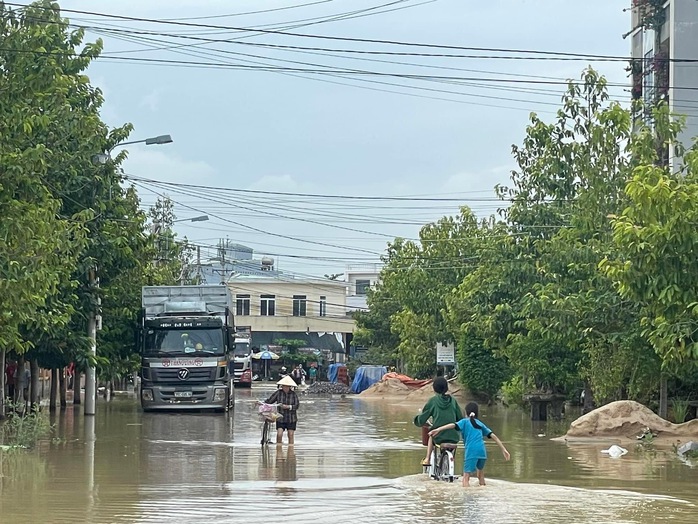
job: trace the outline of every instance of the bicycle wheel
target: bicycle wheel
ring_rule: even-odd
[[[263,446],[267,444],[269,439],[269,430],[270,424],[269,422],[265,420],[263,424],[262,434],[261,445]]]
[[[451,474],[450,467],[450,454],[446,451],[442,451],[440,458],[439,471],[440,469],[439,480],[445,480],[443,481],[453,482],[454,478]]]

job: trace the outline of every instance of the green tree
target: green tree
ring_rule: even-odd
[[[661,359],[662,368],[665,373],[660,398],[660,416],[667,417],[667,374],[688,373],[698,364],[698,263],[693,250],[698,241],[696,198],[698,194],[698,155],[695,146],[683,156],[685,169],[681,172],[672,172],[671,167],[658,165],[657,142],[666,147],[672,145],[681,123],[670,120],[666,106],[655,109],[655,125],[653,129],[647,128],[640,133],[635,149],[639,161],[626,188],[629,204],[613,220],[613,237],[619,249],[615,256],[608,256],[600,264],[601,269],[616,282],[622,296],[639,305],[642,334],[650,343]]]

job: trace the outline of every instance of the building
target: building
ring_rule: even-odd
[[[632,98],[644,100],[646,107],[651,107],[660,100],[667,100],[672,113],[687,116],[686,127],[678,138],[685,147],[690,147],[693,137],[698,136],[698,121],[696,110],[698,106],[698,68],[695,62],[698,58],[698,0],[632,0],[631,58]],[[675,169],[679,168],[675,158],[675,151],[665,151],[663,161]],[[648,110],[635,116],[649,123],[652,113]]]
[[[368,289],[376,284],[379,280],[381,264],[361,264],[347,266],[345,274],[345,280],[347,287],[347,310],[350,314],[354,311],[367,310],[367,304],[366,297]]]
[[[260,349],[273,344],[277,339],[289,339],[304,340],[309,348],[313,348],[322,352],[327,361],[343,362],[354,330],[354,321],[347,314],[347,294],[345,282],[322,279],[293,278],[289,276],[268,274],[263,275],[234,275],[226,281],[235,301],[236,324],[239,331],[250,331],[252,340],[251,345]]]
[[[246,246],[225,240],[220,240],[217,249],[217,255],[205,263],[197,262],[197,273],[203,284],[218,284],[225,283],[233,275],[254,275],[258,276],[271,275],[279,276],[279,272],[275,267],[273,258],[269,257],[254,258],[253,249]]]

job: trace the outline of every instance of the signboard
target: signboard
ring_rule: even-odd
[[[455,348],[453,344],[444,345],[440,343],[437,343],[436,350],[436,361],[437,365],[451,365],[451,366],[455,365]]]

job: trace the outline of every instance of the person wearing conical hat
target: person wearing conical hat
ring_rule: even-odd
[[[294,445],[294,436],[297,424],[297,412],[299,404],[299,400],[295,391],[296,383],[290,376],[285,376],[277,382],[278,389],[268,398],[263,402],[267,404],[277,404],[282,417],[276,420],[276,428],[277,432],[276,443],[281,445],[284,431],[287,432],[289,445]]]

